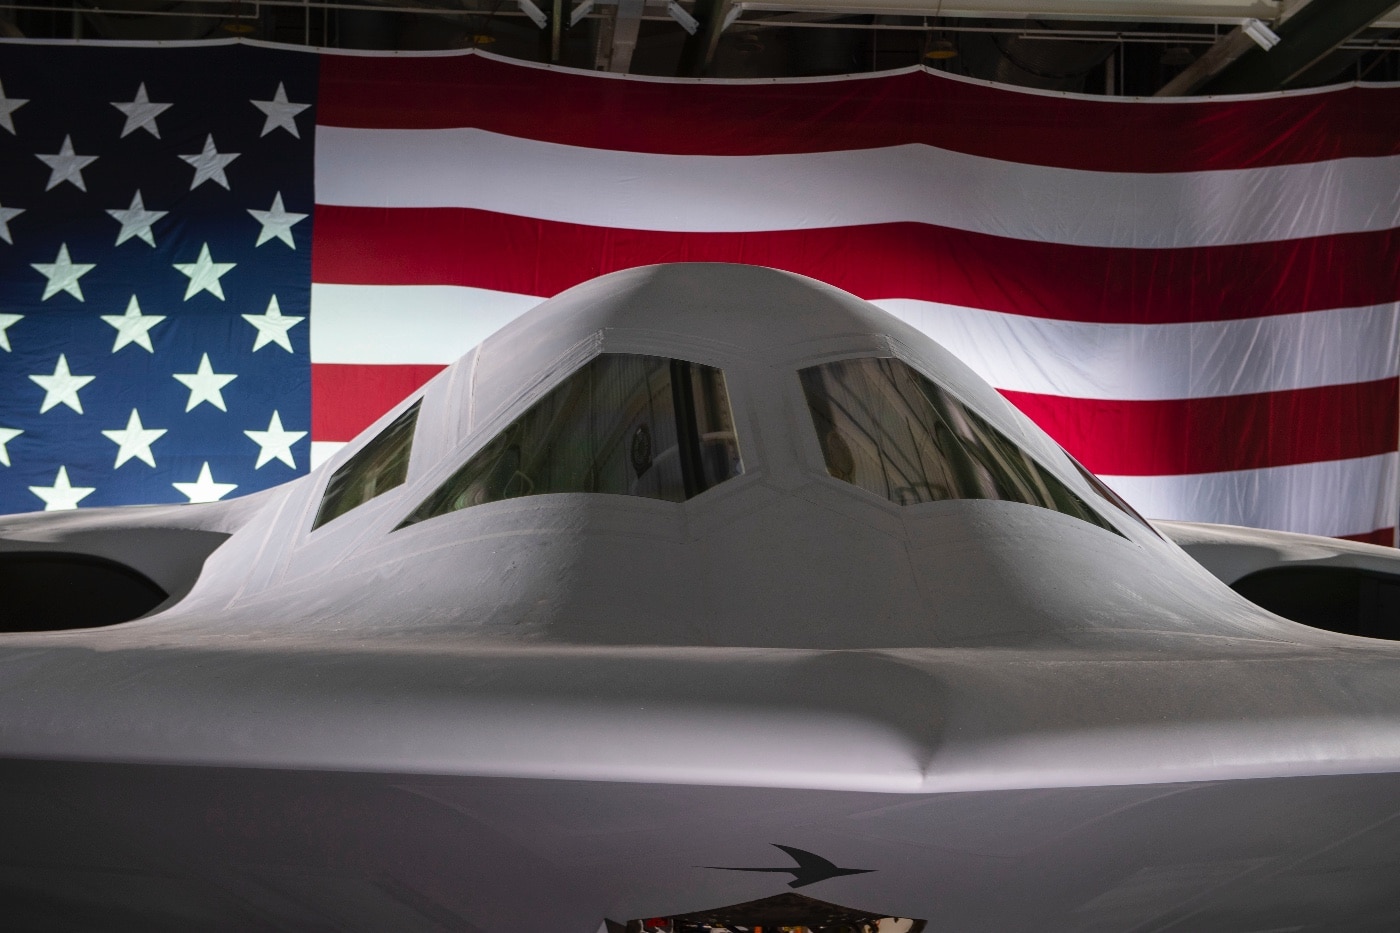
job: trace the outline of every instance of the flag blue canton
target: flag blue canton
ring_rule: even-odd
[[[144,49],[0,44],[0,512],[142,503],[201,501],[240,495],[284,482],[308,469],[310,417],[309,305],[317,56],[240,45]]]

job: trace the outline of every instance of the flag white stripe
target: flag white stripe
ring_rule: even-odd
[[[997,388],[1048,395],[1127,401],[1144,401],[1223,396],[1302,389],[1377,380],[1400,375],[1400,303],[1229,321],[1155,325],[1088,324],[1034,318],[908,299],[887,299],[873,302],[933,337]],[[377,286],[314,284],[311,353],[313,363],[374,364],[447,364],[543,299],[532,296],[457,286]]]
[[[741,232],[822,228],[896,222],[918,222],[1011,238],[1101,247],[1171,248],[1246,243],[1388,229],[1400,226],[1400,156],[1347,159],[1249,169],[1180,173],[1105,173],[1015,163],[917,145],[789,155],[733,156],[666,155],[592,149],[506,136],[476,129],[368,130],[322,126],[316,130],[317,203],[373,207],[462,207],[598,227],[686,232]]]
[[[1067,397],[1140,401],[1229,396],[1371,381],[1400,375],[1399,303],[1224,321],[1163,324],[1112,324],[1057,321],[914,300],[894,299],[873,302],[931,336],[992,384],[1001,389]]]
[[[361,364],[450,364],[495,331],[539,303],[543,298],[461,286],[380,286],[317,284],[312,285],[311,362],[316,363]]]
[[[1144,515],[1158,519],[1236,524],[1329,536],[1358,535],[1394,525],[1397,507],[1396,472],[1400,454],[1390,453],[1370,457],[1216,473],[1169,476],[1101,476],[1105,482]]]
[[[312,441],[310,447],[309,469],[315,469],[326,462],[348,443],[337,441],[333,442],[321,441]]]

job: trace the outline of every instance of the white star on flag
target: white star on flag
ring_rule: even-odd
[[[51,155],[36,154],[37,158],[49,165],[51,174],[45,190],[49,190],[66,181],[73,184],[81,190],[86,191],[85,184],[81,173],[84,168],[96,161],[98,157],[78,155],[74,152],[70,136],[66,135],[59,152]]]
[[[197,481],[192,483],[175,482],[171,484],[192,503],[217,501],[237,487],[237,484],[215,482],[210,471],[209,462],[205,461],[202,466]]]
[[[277,298],[274,294],[264,315],[241,315],[245,320],[258,330],[253,347],[254,352],[271,343],[275,343],[289,352],[294,352],[289,339],[288,330],[305,319],[301,316],[282,315]]]
[[[130,102],[111,102],[111,105],[120,110],[127,118],[121,134],[121,139],[138,129],[145,129],[156,138],[160,138],[156,120],[157,116],[173,105],[168,103],[154,103],[149,101],[145,85],[143,81],[139,86],[134,100]]]
[[[272,100],[268,101],[250,100],[250,102],[267,116],[260,136],[266,136],[275,129],[283,128],[299,139],[300,135],[294,118],[311,105],[288,102],[283,82],[280,82]]]
[[[166,433],[167,429],[146,429],[140,419],[139,412],[133,407],[126,428],[118,430],[103,430],[101,434],[118,444],[119,448],[114,465],[114,469],[121,467],[126,461],[134,457],[154,467],[156,463],[150,445]]]
[[[196,373],[173,374],[173,378],[187,386],[191,390],[185,411],[189,411],[205,401],[223,411],[227,411],[221,392],[222,388],[237,378],[236,374],[218,374],[213,371],[208,354],[204,353]]]
[[[46,390],[45,398],[40,409],[41,415],[59,404],[63,404],[80,414],[83,412],[78,391],[94,380],[96,376],[79,376],[71,374],[65,354],[61,354],[51,375],[30,375],[29,378]]]
[[[71,485],[65,466],[60,466],[54,483],[51,487],[33,486],[28,487],[31,492],[45,502],[44,511],[52,511],[76,509],[80,501],[95,491],[95,487],[76,487]]]
[[[31,267],[47,278],[47,283],[41,300],[46,300],[61,291],[69,293],[80,301],[84,300],[79,281],[81,277],[91,271],[97,264],[72,263],[67,246],[63,242],[54,262],[50,264],[42,263],[31,264]]]
[[[0,239],[2,239],[7,243],[13,245],[13,240],[8,226],[9,221],[24,213],[26,209],[10,208],[6,208],[0,205]]]
[[[143,314],[140,309],[137,298],[134,294],[130,299],[126,312],[122,315],[102,315],[102,320],[115,328],[117,333],[112,350],[113,354],[128,344],[135,344],[153,353],[154,349],[149,332],[157,324],[165,320],[165,316]]]
[[[0,348],[8,352],[12,351],[7,332],[9,327],[23,319],[24,315],[0,313]]]
[[[274,409],[267,431],[244,431],[245,435],[259,445],[260,451],[254,469],[259,469],[272,459],[276,459],[295,469],[296,465],[291,450],[291,445],[307,435],[306,431],[286,431],[281,421],[279,412]]]
[[[240,153],[220,153],[216,150],[212,134],[208,134],[202,153],[191,155],[183,155],[179,157],[194,167],[195,173],[189,190],[192,190],[204,182],[211,180],[228,190],[230,185],[224,170],[232,161],[239,157]]]
[[[27,103],[29,99],[6,98],[2,83],[0,85],[0,126],[9,131],[12,135],[16,134],[13,122],[12,113]]]
[[[21,431],[23,430],[0,427],[0,463],[7,467],[11,466],[11,462],[7,448],[7,443],[25,432]]]
[[[130,206],[126,210],[110,209],[105,211],[122,225],[117,237],[115,245],[119,245],[133,237],[137,237],[152,246],[156,245],[151,228],[154,222],[167,215],[169,211],[149,211],[145,207],[141,193],[138,189],[133,196]]]
[[[190,279],[184,298],[185,302],[201,291],[208,291],[221,300],[225,300],[220,278],[235,267],[237,263],[217,263],[213,261],[206,241],[202,247],[198,259],[193,263],[177,263],[173,266]]]
[[[275,195],[270,210],[262,211],[249,209],[248,213],[254,217],[261,225],[261,230],[255,245],[259,247],[269,240],[277,238],[295,250],[295,245],[291,229],[296,224],[305,219],[309,215],[304,213],[287,212],[284,208],[282,197],[279,191]]]

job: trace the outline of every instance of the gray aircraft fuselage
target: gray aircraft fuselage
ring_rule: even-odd
[[[1382,931],[1400,926],[1400,647],[1294,624],[1243,599],[1151,526],[1118,507],[1054,442],[957,360],[914,329],[853,296],[799,276],[749,266],[682,264],[619,272],[563,293],[491,336],[307,477],[230,502],[0,517],[0,554],[112,561],[169,596],[139,619],[97,627],[83,621],[0,635],[0,907],[23,929],[304,929],[586,933],[789,895],[951,931]],[[889,453],[863,447],[848,374],[880,372],[922,387],[958,437],[987,439],[1051,507],[906,483],[876,495],[865,479]],[[561,473],[528,466],[529,445],[588,366],[599,394],[628,366],[671,383],[677,412],[722,380],[720,427],[636,428],[615,439],[619,492],[558,491]],[[655,477],[688,456],[706,480],[667,487]],[[964,442],[929,435],[918,449],[952,451]],[[961,474],[995,485],[983,455]]]

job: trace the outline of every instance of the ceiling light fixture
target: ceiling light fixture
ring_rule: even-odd
[[[1269,51],[1279,43],[1280,36],[1267,25],[1257,18],[1245,19],[1240,28],[1263,50]]]
[[[926,60],[942,61],[958,57],[958,52],[952,41],[945,36],[940,36],[939,38],[930,42],[922,57]],[[934,15],[935,23],[940,19],[942,0],[938,0]]]
[[[948,60],[958,56],[958,51],[951,41],[946,38],[939,38],[931,43],[929,49],[925,52],[923,58],[931,60]]]
[[[233,0],[230,12],[231,18],[223,22],[220,27],[223,31],[237,35],[246,35],[256,31],[256,23],[243,20],[239,0]]]

